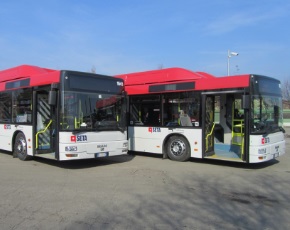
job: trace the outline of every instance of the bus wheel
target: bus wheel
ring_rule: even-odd
[[[174,136],[170,137],[167,143],[166,148],[168,157],[172,160],[179,161],[187,161],[190,157],[190,149],[189,145],[187,141],[184,137],[180,136]]]
[[[27,144],[25,136],[23,133],[18,133],[15,140],[14,146],[13,155],[19,158],[19,159],[24,161],[29,160],[32,158],[31,156],[27,155]]]

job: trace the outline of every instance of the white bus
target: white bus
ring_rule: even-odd
[[[61,161],[105,157],[126,154],[128,149],[126,118],[126,104],[123,80],[107,76],[73,71],[55,70],[26,65],[0,71],[0,149],[13,152],[13,156],[17,157],[22,160],[28,160],[35,156],[53,159]]]
[[[179,68],[170,68],[165,69],[119,75],[115,76],[124,79],[125,89],[129,97],[129,111],[130,115],[128,127],[129,145],[129,150],[134,151],[160,154],[173,160],[184,161],[190,158],[205,158],[250,163],[257,163],[271,160],[285,153],[285,146],[284,131],[282,127],[282,100],[280,82],[273,78],[263,76],[248,74],[237,76],[217,77],[204,73],[191,71]]]

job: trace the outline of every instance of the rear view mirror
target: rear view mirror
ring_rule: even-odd
[[[250,107],[250,96],[248,95],[243,95],[242,98],[242,109],[249,109]]]
[[[48,100],[48,104],[52,106],[55,106],[56,104],[56,95],[57,97],[56,91],[49,91]]]

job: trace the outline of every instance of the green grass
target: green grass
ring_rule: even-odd
[[[284,109],[283,112],[283,123],[288,122],[286,123],[290,123],[290,109]]]

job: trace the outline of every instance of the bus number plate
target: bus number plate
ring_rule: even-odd
[[[108,157],[109,155],[109,153],[107,152],[103,152],[101,153],[97,153],[95,154],[95,158],[104,157]]]

